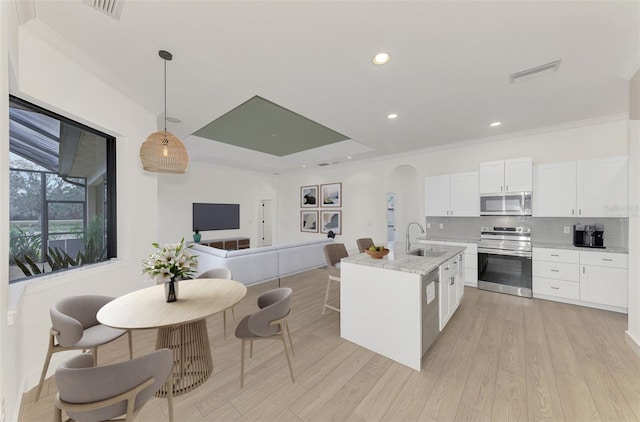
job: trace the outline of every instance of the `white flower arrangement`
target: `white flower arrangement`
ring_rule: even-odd
[[[174,278],[180,279],[189,278],[196,273],[197,263],[197,256],[191,254],[190,249],[191,245],[184,247],[184,237],[178,244],[165,244],[161,245],[157,243],[151,244],[157,249],[145,260],[143,260],[143,273],[149,274],[157,282],[167,282]]]

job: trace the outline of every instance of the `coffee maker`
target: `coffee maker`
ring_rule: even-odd
[[[601,248],[605,248],[604,243],[604,225],[599,223],[593,224],[575,224],[573,227],[573,242],[574,246],[580,247]]]

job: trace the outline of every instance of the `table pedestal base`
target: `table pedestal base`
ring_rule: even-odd
[[[183,394],[203,384],[209,377],[213,370],[213,366],[206,324],[206,319],[170,327],[159,328],[156,345],[156,349],[167,348],[172,350],[174,359],[172,389],[174,397]],[[155,393],[155,397],[167,397],[166,383],[162,388]]]

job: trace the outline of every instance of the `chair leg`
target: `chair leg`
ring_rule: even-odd
[[[56,406],[54,408],[54,422],[62,422],[62,409],[61,409]]]
[[[167,392],[168,408],[169,418],[169,422],[173,422],[174,420],[173,399],[173,387],[172,383],[173,375],[170,375],[166,383],[167,387],[166,386]]]
[[[130,330],[127,331],[128,336],[129,348],[129,352],[130,360],[133,359],[133,355],[132,336],[132,331]]]
[[[242,339],[241,344],[241,388],[243,387],[244,373],[245,350],[246,349],[245,344],[245,339]]]
[[[98,366],[98,347],[94,347],[92,350],[93,358],[93,365],[94,367]]]
[[[234,307],[231,307],[232,316],[234,323],[235,321],[235,314]]]
[[[39,400],[48,368],[52,355],[54,352],[53,344],[53,340],[51,339],[44,365],[36,393],[36,397],[35,399],[36,403]]]
[[[325,297],[324,305],[323,307],[322,314],[325,314],[326,309],[329,297],[330,287],[331,283],[331,279],[329,278],[328,277],[326,290]]]
[[[280,335],[284,348],[284,350],[287,361],[289,367],[290,373],[292,380],[293,384],[295,381],[291,363],[286,342],[284,335],[284,334],[281,330],[281,335]]]
[[[227,321],[226,316],[226,310],[224,310],[223,313],[223,325],[224,339],[226,340],[227,337],[226,332]]]
[[[288,325],[286,321],[284,321],[284,328],[286,329],[288,338],[289,338],[289,343],[290,341],[292,355],[295,356],[294,348],[293,346],[291,337],[290,332]]]
[[[250,357],[252,360],[253,354],[253,339],[250,339]]]

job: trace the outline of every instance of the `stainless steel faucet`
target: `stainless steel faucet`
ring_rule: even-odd
[[[410,222],[407,227],[406,234],[406,252],[409,253],[410,249],[410,239],[409,232],[410,228],[413,224],[418,225],[418,226],[420,229],[422,234],[426,233],[425,232],[424,228],[422,227],[420,223],[416,222]]]

